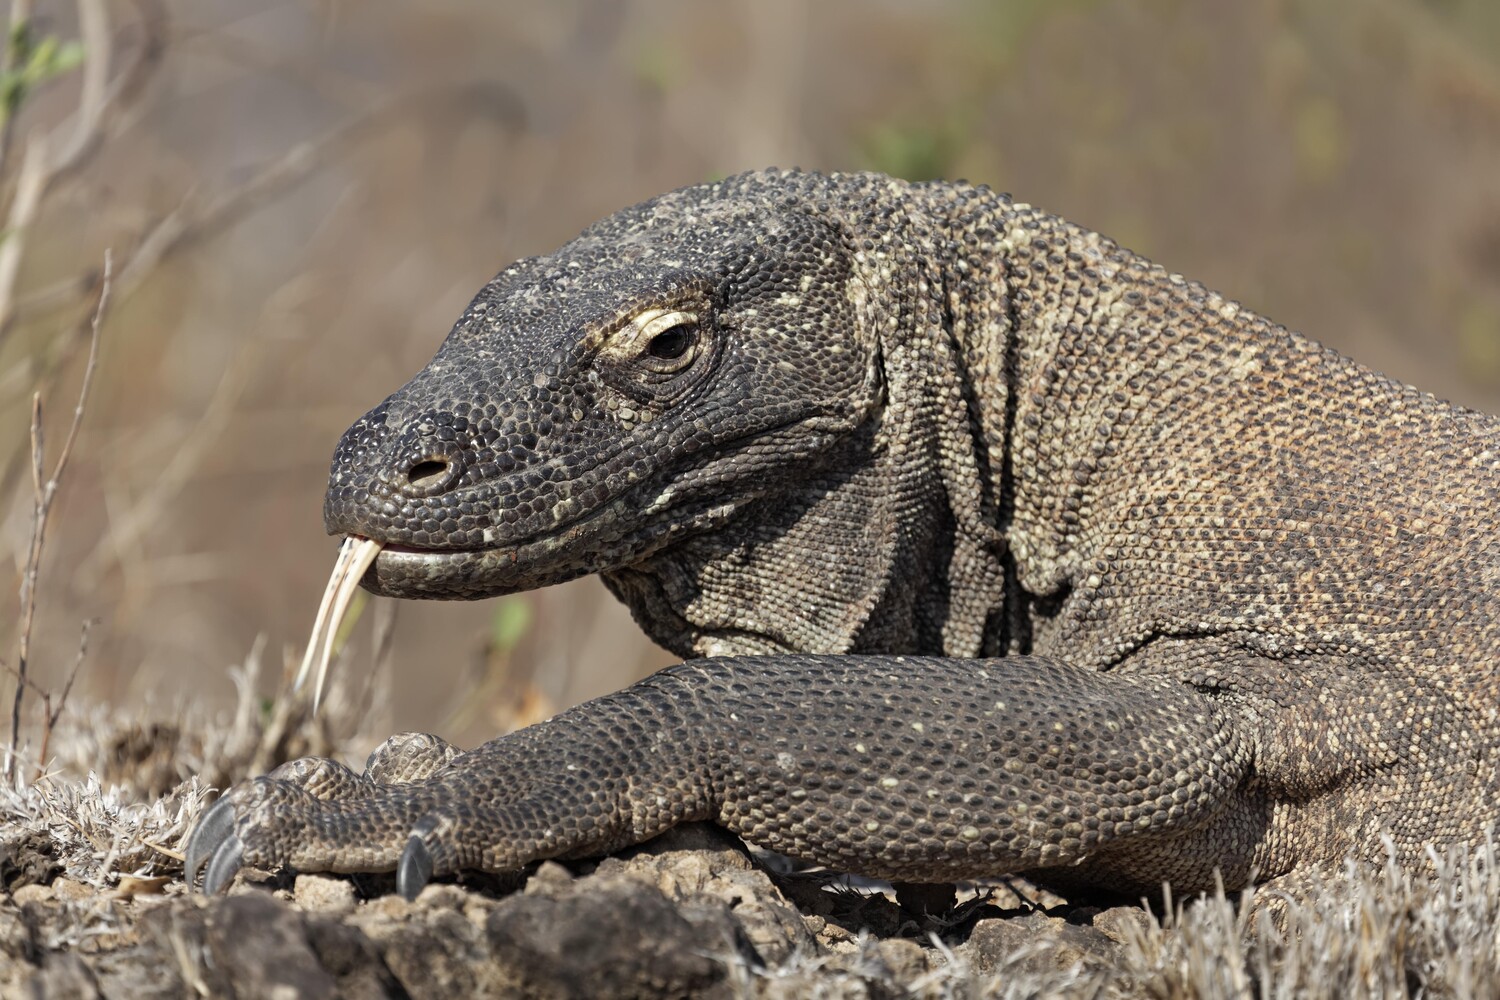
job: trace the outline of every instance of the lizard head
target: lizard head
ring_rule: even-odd
[[[856,245],[819,204],[819,187],[832,181],[816,175],[765,173],[675,192],[606,218],[551,255],[525,259],[505,269],[478,293],[426,368],[346,431],[334,455],[324,513],[329,533],[367,537],[383,545],[363,584],[378,593],[400,597],[481,598],[622,567],[742,514],[869,419],[881,391],[874,335],[855,265]]]

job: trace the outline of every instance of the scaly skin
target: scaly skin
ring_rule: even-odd
[[[1121,889],[1239,885],[1383,854],[1387,837],[1402,864],[1420,869],[1426,845],[1474,844],[1498,817],[1499,424],[1388,381],[1082,229],[979,187],[768,171],[676,192],[610,217],[552,255],[514,264],[481,291],[428,368],[347,432],[335,455],[326,509],[327,528],[387,543],[364,584],[393,597],[481,598],[599,572],[654,639],[693,662],[461,755],[433,739],[377,753],[368,778],[313,762],[233,788],[194,832],[187,869],[218,890],[243,863],[332,871],[398,870],[403,893],[440,873],[607,852],[691,819],[711,819],[764,846],[859,873],[922,883],[1018,872]]]

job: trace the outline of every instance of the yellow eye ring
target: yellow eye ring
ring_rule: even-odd
[[[693,360],[697,338],[698,314],[685,311],[652,309],[639,314],[632,322],[634,332],[629,341],[635,355],[659,371],[670,372],[684,367]]]

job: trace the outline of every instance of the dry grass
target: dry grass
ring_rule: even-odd
[[[967,928],[923,940],[919,969],[891,962],[890,944],[865,934],[854,947],[799,953],[774,968],[751,967],[730,958],[729,983],[739,996],[866,996],[883,991],[916,997],[1096,997],[1101,998],[1495,996],[1500,989],[1500,870],[1493,842],[1479,852],[1432,857],[1434,878],[1352,864],[1324,879],[1306,882],[1293,897],[1208,897],[1172,905],[1163,916],[1144,910],[1113,911],[1111,951],[1094,953],[1042,928],[1005,954],[975,953]],[[348,740],[369,696],[336,679],[322,717],[311,718],[306,697],[288,697],[268,706],[253,694],[261,659],[254,653],[235,673],[240,704],[230,717],[164,710],[154,721],[131,721],[101,705],[82,710],[54,737],[58,753],[51,775],[0,789],[0,877],[13,892],[28,881],[83,883],[108,901],[108,934],[80,908],[78,919],[43,920],[45,951],[77,951],[91,960],[131,939],[139,911],[120,901],[140,893],[181,892],[179,846],[214,785],[238,780],[296,755],[333,752]],[[161,795],[154,789],[175,775],[189,775]],[[1087,925],[1088,914],[1075,911],[1069,919]],[[129,748],[146,746],[151,753],[133,757]]]
[[[1350,863],[1343,872],[1306,886],[1307,894],[1286,901],[1274,920],[1249,896],[1199,898],[1177,907],[1163,920],[1142,911],[1139,920],[1121,922],[1124,933],[1112,960],[1080,959],[1055,940],[1040,936],[982,971],[950,942],[929,939],[937,967],[915,979],[884,984],[922,998],[1154,998],[1158,1000],[1254,996],[1266,1000],[1339,997],[1437,997],[1482,998],[1500,996],[1500,884],[1492,842],[1476,854],[1435,858],[1436,878],[1414,877],[1392,865],[1375,869]],[[800,955],[777,969],[737,969],[740,995],[852,996],[889,977],[889,967],[874,938],[866,936],[855,955]],[[815,992],[780,992],[777,984],[794,984],[797,991],[816,985]]]
[[[12,890],[23,884],[63,877],[105,890],[118,889],[123,878],[146,879],[181,872],[181,845],[196,818],[217,791],[304,755],[338,755],[350,745],[358,725],[383,687],[380,681],[344,663],[331,686],[329,698],[315,715],[308,693],[289,691],[290,663],[283,664],[276,698],[261,698],[264,644],[257,644],[241,665],[230,671],[239,698],[232,713],[211,713],[188,700],[148,704],[143,712],[126,714],[98,702],[66,713],[54,733],[47,773],[30,780],[31,768],[21,768],[13,783],[0,788],[0,881]],[[2,874],[22,856],[32,858],[30,874]]]

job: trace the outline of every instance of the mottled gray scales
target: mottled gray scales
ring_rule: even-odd
[[[428,367],[348,431],[335,454],[325,514],[328,530],[385,544],[364,585],[394,597],[484,598],[599,572],[653,638],[693,662],[461,755],[430,736],[387,746],[362,776],[325,762],[300,762],[229,792],[194,835],[188,869],[220,888],[242,863],[340,871],[397,869],[406,893],[436,874],[607,852],[689,819],[713,819],[763,846],[864,874],[929,883],[1021,871],[1134,891],[1170,879],[1183,891],[1290,875],[1394,848],[1402,865],[1421,869],[1427,846],[1475,844],[1499,813],[1500,424],[1391,382],[1085,230],[980,187],[768,171],[675,192],[605,219],[553,254],[513,264],[480,292]]]

